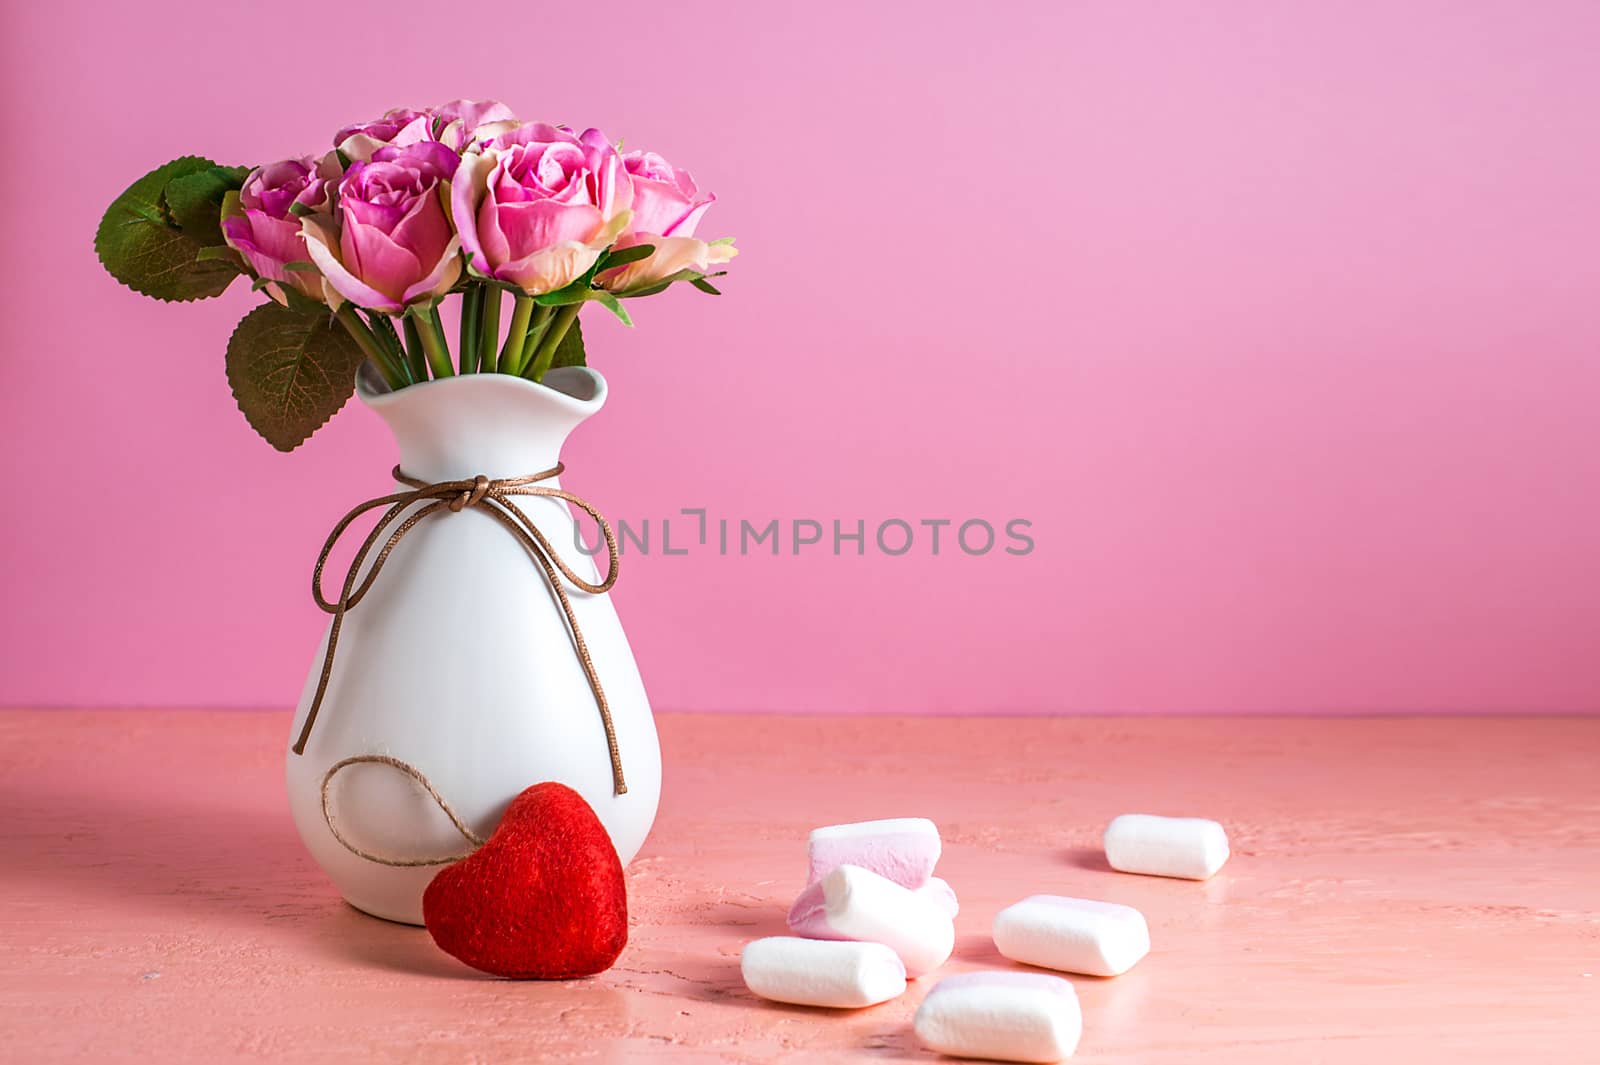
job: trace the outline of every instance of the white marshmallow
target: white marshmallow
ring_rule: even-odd
[[[959,902],[955,892],[948,882],[938,877],[932,877],[924,884],[915,890],[918,895],[931,901],[953,919],[959,912]]]
[[[1000,954],[1015,961],[1057,970],[1099,976],[1115,976],[1127,971],[1150,951],[1150,940],[1146,920],[1138,910],[1121,904],[1037,894],[1000,911],[993,922],[993,937]]]
[[[789,926],[798,934],[809,938],[858,940],[886,944],[899,955],[909,976],[916,977],[941,966],[952,953],[954,942],[954,923],[944,908],[938,903],[869,870],[851,865],[841,865],[821,880],[820,899],[813,892],[801,897],[811,902],[809,910],[798,905],[789,915]]]
[[[1139,814],[1124,814],[1113,819],[1105,830],[1103,841],[1108,864],[1119,871],[1197,880],[1207,880],[1220,869],[1229,857],[1229,845],[1224,827],[1215,821],[1198,818],[1178,818]]]
[[[923,1000],[914,1018],[914,1030],[921,1041],[932,1050],[952,1056],[991,1058],[1006,1061],[1048,1063],[1072,1056],[1082,1034],[1082,1017],[1075,991],[1067,980],[1046,974],[1014,972],[975,972],[948,977],[940,981]]]
[[[825,894],[821,880],[805,888],[791,906],[787,920],[792,931],[801,936],[809,936],[824,913]],[[934,905],[952,919],[959,914],[959,902],[951,886],[941,878],[932,877],[923,885],[914,889],[914,893]],[[827,938],[825,931],[821,937]]]
[[[878,943],[814,940],[789,937],[769,937],[748,943],[741,956],[741,971],[747,987],[759,996],[776,1001],[801,1005],[859,1009],[898,997],[906,989],[906,971],[898,956],[889,947]]]

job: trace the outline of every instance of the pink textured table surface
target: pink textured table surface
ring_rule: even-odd
[[[657,829],[629,871],[633,937],[615,969],[593,980],[542,985],[484,979],[435,950],[424,931],[380,922],[347,908],[301,850],[286,812],[280,773],[288,719],[279,713],[0,711],[0,774],[6,802],[0,904],[0,1059],[17,1062],[150,1060],[171,1063],[267,1058],[279,1061],[819,1061],[927,1059],[908,1023],[930,980],[916,982],[902,999],[862,1012],[837,1013],[761,1003],[742,988],[736,958],[747,939],[782,932],[784,907],[803,884],[805,831],[819,823],[908,814],[934,817],[946,839],[941,872],[962,896],[956,954],[943,973],[1003,965],[987,934],[995,910],[1031,892],[1083,895],[1135,905],[1148,916],[1155,948],[1131,973],[1111,981],[1075,977],[1086,1020],[1077,1060],[1099,1062],[1600,1061],[1600,719],[932,719],[668,715],[661,719],[667,781]],[[1204,814],[1226,822],[1234,838],[1234,860],[1205,885],[1111,873],[1096,847],[1105,820],[1127,810]]]

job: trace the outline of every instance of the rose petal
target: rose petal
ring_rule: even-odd
[[[399,302],[368,286],[348,271],[333,250],[334,235],[331,231],[331,222],[316,216],[308,216],[302,220],[302,234],[310,259],[322,273],[328,284],[337,295],[363,307],[393,313],[398,312],[404,308]],[[337,309],[338,302],[329,299],[329,304]]]
[[[585,273],[599,256],[600,250],[580,243],[572,242],[540,250],[522,258],[502,265],[496,270],[495,277],[516,285],[530,295],[538,295],[564,287]]]
[[[629,238],[633,242],[653,244],[655,251],[644,259],[602,272],[596,276],[596,285],[614,292],[625,292],[653,285],[685,269],[691,269],[704,273],[712,266],[727,262],[737,254],[737,249],[725,244],[710,245],[696,237],[651,237]]]
[[[592,240],[605,221],[598,209],[589,205],[567,206],[547,200],[498,205],[494,216],[499,229],[504,234],[510,248],[508,258],[525,256],[534,252],[566,242],[586,243]]]
[[[409,304],[425,297],[432,297],[441,295],[453,287],[461,272],[460,243],[459,239],[453,237],[445,249],[444,253],[427,276],[407,289],[404,294],[404,302]]]
[[[710,196],[706,199],[694,205],[683,219],[662,231],[662,235],[689,237],[694,235],[703,216],[715,200],[715,196]]]
[[[433,115],[444,118],[449,122],[460,121],[470,129],[487,123],[505,121],[516,121],[517,117],[508,105],[498,101],[490,100],[479,101],[468,99],[456,99],[433,109]]]
[[[492,271],[481,244],[477,222],[478,210],[485,197],[487,176],[497,163],[497,155],[491,151],[480,155],[475,154],[464,156],[451,185],[451,209],[453,222],[462,244],[463,250],[477,272],[486,276]]]
[[[707,247],[705,243],[694,238],[655,237],[644,240],[654,246],[652,254],[643,259],[601,272],[595,282],[601,287],[617,293],[645,287],[658,282],[681,270],[690,268],[703,269]]]
[[[274,259],[280,264],[295,261],[304,261],[305,247],[300,238],[301,225],[299,219],[280,219],[268,217],[264,212],[247,211],[244,216],[250,227],[252,240],[263,254]]]
[[[565,143],[576,145],[580,143],[577,137],[570,128],[535,122],[526,124],[497,137],[490,144],[490,148],[503,149],[518,145]]]
[[[370,160],[377,150],[390,145],[401,147],[426,140],[430,133],[429,117],[425,112],[397,109],[382,119],[341,130],[335,137],[336,148],[344,153],[346,157],[354,161],[364,162]]]
[[[634,232],[668,235],[681,228],[691,216],[697,221],[696,204],[675,185],[633,176],[632,181],[634,214],[632,228]],[[680,235],[692,236],[693,222],[688,231]],[[698,207],[701,214],[708,202]]]
[[[395,241],[390,235],[375,227],[353,223],[347,219],[341,232],[340,245],[346,266],[367,285],[394,299],[400,299],[405,291],[423,275],[424,267],[416,253]]]
[[[357,224],[387,232],[392,231],[405,216],[410,205],[379,203],[358,199],[353,196],[344,196],[341,202],[341,207],[346,219]]]
[[[432,262],[453,239],[452,229],[438,195],[431,190],[428,194],[416,200],[407,214],[391,232],[390,237],[398,245],[411,251],[420,263]]]

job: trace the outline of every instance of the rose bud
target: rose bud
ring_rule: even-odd
[[[434,138],[459,152],[517,129],[520,123],[508,106],[497,101],[477,101],[463,99],[452,101],[432,110]]]
[[[617,243],[618,249],[646,243],[655,249],[647,258],[601,272],[595,280],[601,287],[620,293],[652,286],[687,268],[703,274],[733,258],[738,252],[729,242],[711,244],[694,236],[698,224],[715,197],[708,194],[702,197],[691,175],[651,152],[630,152],[622,158],[634,192],[631,220]]]
[[[246,178],[238,194],[238,210],[222,219],[221,226],[225,242],[238,252],[256,276],[269,282],[264,289],[278,303],[288,303],[281,286],[286,284],[312,299],[336,303],[339,297],[328,298],[322,274],[310,268],[306,246],[301,238],[302,214],[327,214],[331,209],[330,187],[341,174],[337,159],[330,155],[320,160],[310,157],[286,160],[256,168]],[[290,263],[300,264],[303,269],[288,269]]]
[[[334,216],[308,216],[303,219],[305,243],[312,259],[339,295],[362,307],[396,315],[413,303],[432,301],[450,289],[460,275],[459,239],[454,234],[441,199],[441,185],[448,184],[460,160],[453,151],[436,141],[422,141],[403,147],[378,148],[370,162],[353,164],[338,185],[338,209]]]
[[[388,112],[381,118],[341,129],[334,136],[335,148],[349,160],[362,162],[369,161],[378,149],[389,146],[400,148],[430,138],[431,115],[427,112],[399,107]]]

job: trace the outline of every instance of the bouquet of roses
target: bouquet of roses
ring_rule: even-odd
[[[578,313],[591,300],[632,325],[622,301],[657,293],[680,281],[717,295],[709,279],[736,254],[731,238],[706,242],[695,233],[714,196],[702,195],[690,175],[650,151],[623,151],[598,130],[520,121],[501,103],[459,100],[428,110],[399,109],[336,133],[333,151],[249,169],[187,155],[141,177],[110,205],[96,233],[96,252],[111,275],[137,292],[162,300],[187,301],[219,295],[241,273],[271,299],[245,316],[229,341],[226,362],[230,385],[249,423],[279,450],[292,450],[337,412],[352,393],[358,368],[369,359],[392,390],[455,373],[499,372],[539,381],[552,367],[585,363]],[[454,358],[439,307],[452,294],[460,297]]]

